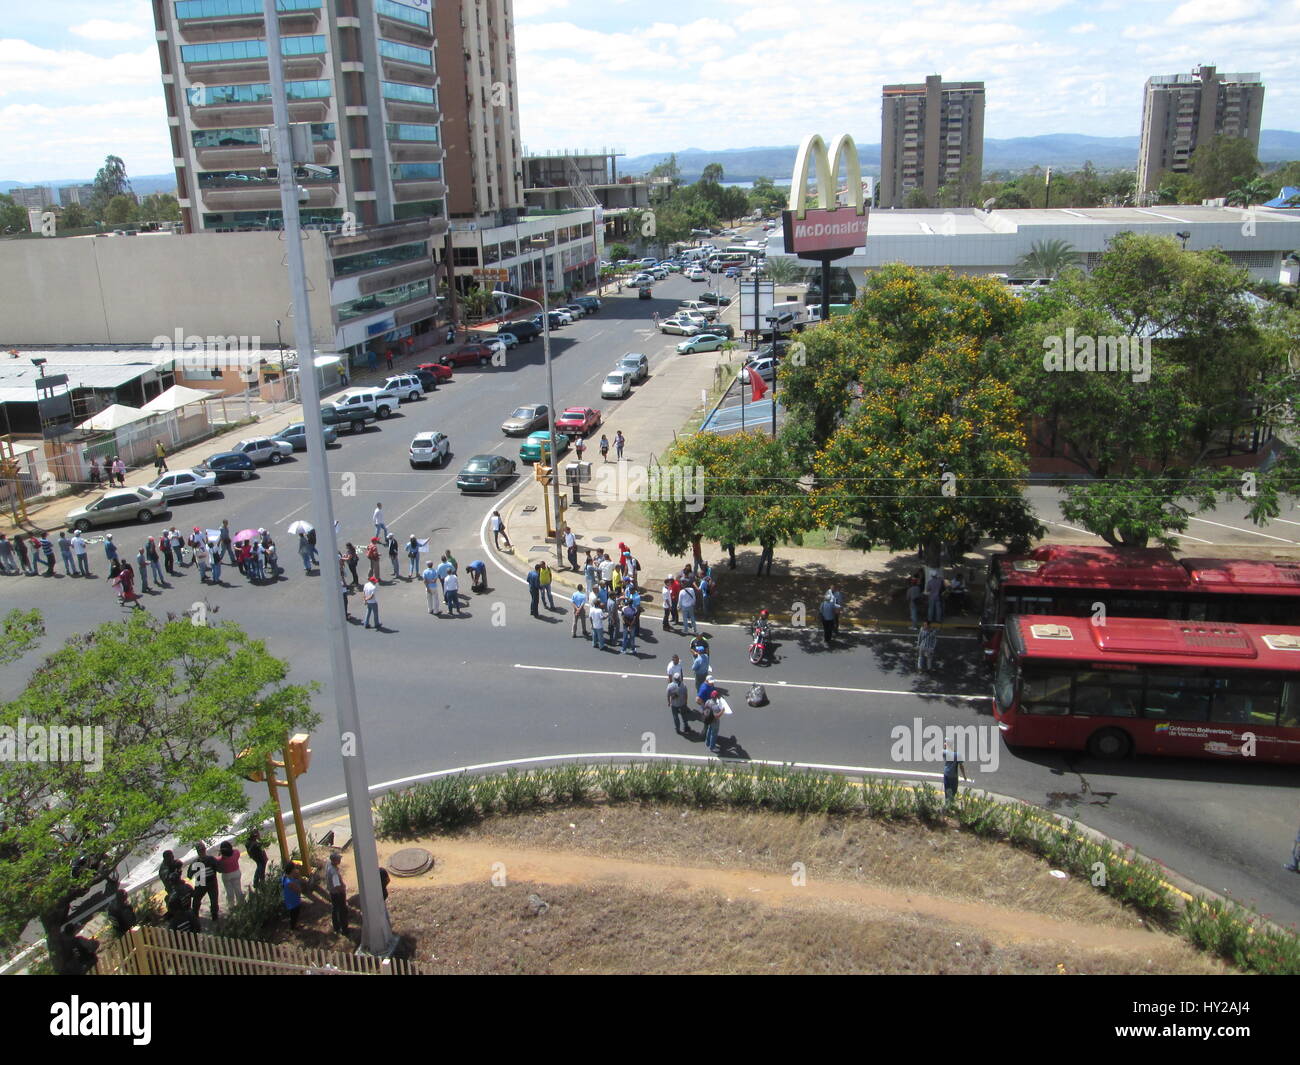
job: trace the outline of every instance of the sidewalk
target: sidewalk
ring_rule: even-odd
[[[641,584],[650,618],[662,619],[659,593],[663,579],[693,560],[688,556],[670,556],[655,546],[627,508],[626,492],[601,493],[600,433],[612,440],[620,429],[626,438],[625,466],[649,466],[662,458],[677,434],[708,412],[701,402],[701,391],[713,387],[716,367],[729,360],[726,352],[671,356],[588,438],[585,458],[593,462],[593,481],[582,487],[580,504],[572,503],[572,488],[560,488],[570,501],[563,518],[577,536],[580,566],[587,550],[603,547],[611,554],[625,541],[641,564]],[[701,551],[719,585],[710,620],[716,623],[750,622],[760,608],[770,609],[779,625],[787,625],[802,610],[805,627],[819,628],[817,609],[830,583],[835,582],[846,599],[842,628],[912,630],[904,597],[908,575],[922,565],[916,555],[778,545],[770,576],[757,577],[759,546],[737,546],[735,569],[729,568],[727,554],[717,542],[704,542]],[[497,554],[497,561],[523,575],[537,561],[555,562],[554,544],[545,534],[543,487],[532,481],[502,510],[514,554]],[[987,553],[974,552],[960,566],[970,591],[968,611],[943,623],[945,632],[972,630],[976,627]],[[566,599],[575,588],[586,585],[581,574],[564,569],[553,578]],[[610,294],[604,298],[606,304],[636,296]],[[734,322],[739,310],[734,303],[725,317]],[[561,457],[561,464],[576,460],[572,449]],[[531,467],[524,467],[522,477],[532,478]],[[729,355],[738,364],[741,351]],[[627,485],[620,472],[618,484]]]

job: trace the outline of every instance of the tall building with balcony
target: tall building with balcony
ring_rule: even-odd
[[[1145,84],[1137,176],[1138,193],[1145,194],[1155,190],[1164,172],[1185,173],[1190,169],[1191,156],[1198,145],[1219,136],[1245,139],[1258,151],[1264,87],[1258,73],[1217,73],[1215,66],[1199,66],[1192,73],[1150,77]]]
[[[88,206],[93,197],[95,188],[93,184],[66,185],[58,188],[58,193],[60,206],[65,208],[75,203],[81,206]]]
[[[17,205],[29,209],[42,210],[56,202],[55,194],[53,188],[49,186],[35,186],[31,187],[14,187],[8,193],[14,200]]]
[[[979,182],[982,170],[985,96],[984,82],[943,82],[940,75],[931,75],[921,84],[885,85],[882,91],[882,123],[880,207],[904,207],[910,192],[921,189],[931,207],[937,205],[939,188],[951,182]]]

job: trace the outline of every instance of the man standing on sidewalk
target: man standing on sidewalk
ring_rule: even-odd
[[[377,596],[377,582],[373,574],[363,587],[363,598],[366,610],[364,628],[370,629],[372,616],[375,623],[374,628],[378,631],[381,627],[379,615]]]
[[[579,625],[581,625],[583,638],[588,637],[586,610],[587,597],[582,589],[576,589],[571,598],[572,610],[573,614],[572,621],[572,636],[577,638]]]
[[[426,589],[426,598],[428,606],[428,612],[435,615],[441,613],[440,580],[431,557],[421,575]]]
[[[169,471],[166,461],[166,450],[161,439],[157,439],[155,449],[155,458],[154,462],[157,474],[160,475]]]
[[[498,511],[494,510],[491,516],[490,522],[490,526],[494,539],[494,547],[499,550],[501,545],[501,540],[504,539],[507,548],[512,547],[511,542],[507,534],[504,522]]]
[[[622,461],[624,454],[624,450],[626,441],[620,429],[616,434],[614,441],[617,461]]]
[[[74,531],[71,541],[71,545],[79,573],[84,577],[90,577],[87,552],[87,543],[79,531]]]
[[[539,617],[539,602],[541,585],[540,580],[540,562],[529,571],[526,578],[530,597],[530,614],[534,617]]]
[[[564,528],[564,543],[570,568],[575,572],[579,572],[579,568],[577,562],[577,551],[576,538],[570,527],[567,524]]]
[[[443,580],[444,595],[447,605],[449,614],[461,614],[459,603],[459,587],[457,574],[454,569],[447,573]]]
[[[331,903],[331,914],[333,931],[346,936],[348,929],[348,915],[346,886],[339,869],[342,855],[338,852],[332,852],[325,870],[325,880]]]

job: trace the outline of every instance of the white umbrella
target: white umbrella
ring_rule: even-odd
[[[287,527],[289,535],[300,534],[304,535],[314,531],[313,526],[302,520],[296,520]]]

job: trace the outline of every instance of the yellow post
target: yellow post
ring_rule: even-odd
[[[296,779],[299,774],[306,772],[309,752],[306,748],[306,734],[299,734],[286,741],[285,752],[286,787],[289,793],[292,812],[299,846],[299,850],[304,873],[310,873],[312,867],[310,851],[297,790]],[[301,750],[303,757],[300,759],[295,757],[295,749]]]
[[[270,797],[276,811],[275,824],[278,845],[280,850],[282,868],[289,859],[290,854],[284,828],[281,805],[279,800],[277,787],[279,783],[276,778],[276,768],[277,764],[268,753],[266,757],[266,771],[265,776]]]

